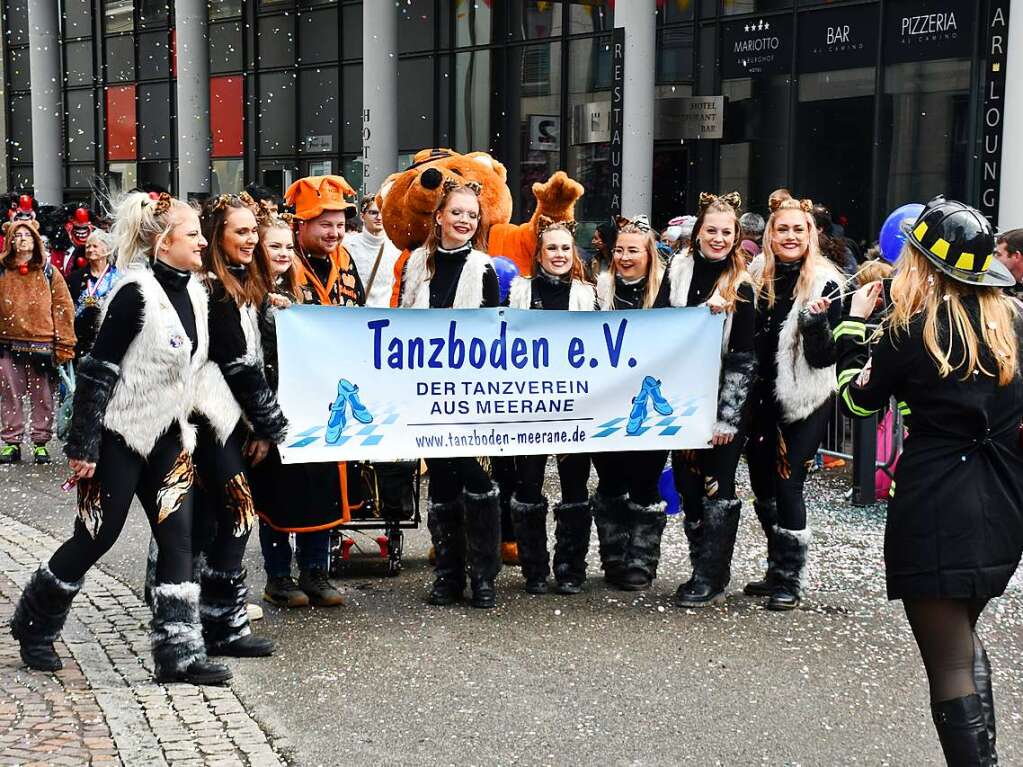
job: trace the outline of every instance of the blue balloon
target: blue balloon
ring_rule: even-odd
[[[899,207],[889,215],[882,227],[879,238],[882,257],[889,263],[893,264],[897,261],[906,242],[906,234],[902,228],[903,221],[915,221],[924,209],[924,205],[917,203],[911,203]]]
[[[519,276],[519,270],[515,263],[509,258],[502,256],[497,256],[492,259],[492,264],[499,280],[500,301],[503,303],[506,299],[510,290],[511,284],[515,277]]]
[[[681,500],[674,483],[673,471],[671,467],[663,469],[658,485],[659,492],[662,498],[666,503],[666,514],[673,515],[681,512]]]

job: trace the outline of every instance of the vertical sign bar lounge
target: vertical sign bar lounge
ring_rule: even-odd
[[[618,27],[613,30],[612,47],[612,80],[610,134],[610,173],[611,177],[610,210],[612,217],[620,216],[622,212],[622,152],[624,125],[624,89],[625,67],[625,27]]]
[[[985,73],[982,162],[982,169],[980,193],[980,210],[997,227],[1000,203],[1000,190],[1002,171],[1002,146],[1005,111],[1004,102],[1008,42],[1009,0],[990,0],[987,22],[986,40],[987,67]]]

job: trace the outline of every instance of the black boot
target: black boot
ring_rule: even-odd
[[[980,695],[974,694],[963,697],[931,704],[933,722],[937,731],[948,767],[991,767],[996,764],[995,757],[986,726]]]
[[[550,573],[546,525],[548,502],[545,497],[538,503],[522,503],[514,494],[510,500],[511,515],[514,527],[522,573],[525,580],[525,591],[536,596],[548,593],[547,577]]]
[[[995,709],[993,699],[991,666],[984,646],[979,636],[974,632],[974,652],[973,673],[976,689],[980,699],[991,752],[992,765],[997,765]]]
[[[246,581],[246,571],[242,569],[227,572],[205,567],[201,579],[200,612],[203,634],[208,656],[265,657],[273,654],[274,644],[269,638],[253,636],[246,607],[247,590]]]
[[[809,528],[796,531],[775,526],[772,537],[776,547],[776,558],[772,560],[775,565],[774,588],[766,608],[773,611],[785,611],[794,609],[799,606],[805,590],[805,573],[808,546],[811,536]]]
[[[588,499],[582,502],[557,504],[554,508],[554,516],[556,521],[553,566],[557,592],[561,594],[579,594],[586,577],[587,564],[586,559],[589,550],[592,521],[590,503]]]
[[[701,607],[724,603],[727,588],[730,578],[730,569],[740,516],[741,500],[715,500],[705,499],[703,504],[704,510],[701,539],[694,565],[694,574],[689,584],[681,586],[676,594],[675,604],[680,607]]]
[[[593,518],[598,534],[600,558],[605,580],[609,585],[619,586],[625,573],[625,557],[629,542],[630,530],[626,523],[629,503],[627,495],[611,497],[605,496],[597,492],[591,499]]]
[[[629,500],[629,511],[632,521],[630,537],[625,560],[626,570],[622,578],[620,588],[629,591],[637,591],[649,588],[656,576],[660,555],[661,539],[666,523],[666,503],[661,501],[648,505],[637,504]]]
[[[747,596],[768,597],[773,593],[775,582],[775,572],[776,548],[773,530],[778,520],[776,500],[754,501],[754,509],[766,537],[768,566],[764,579],[747,583],[743,590]]]
[[[192,582],[177,584],[158,584],[152,589],[153,603],[153,616],[151,624],[152,642],[156,681],[163,683],[184,682],[199,685],[223,684],[231,678],[231,671],[225,666],[208,660],[202,635],[202,627],[199,614],[199,584]]]
[[[462,597],[465,586],[465,544],[464,515],[462,497],[449,502],[439,503],[429,500],[427,521],[435,554],[435,563],[434,568],[435,580],[427,601],[432,605],[443,606],[452,604]]]
[[[56,578],[46,565],[41,565],[33,574],[21,595],[10,622],[12,636],[19,641],[21,658],[28,668],[45,671],[56,671],[62,668],[62,663],[53,646],[63,628],[73,600],[82,587],[84,580],[71,583]]]
[[[697,565],[700,556],[699,551],[703,538],[704,528],[702,520],[702,504],[701,506],[700,517],[696,518],[685,517],[683,521],[683,530],[688,542],[691,571],[690,578],[679,587],[679,593],[691,586],[696,573]]]
[[[488,493],[478,494],[465,491],[464,496],[466,538],[473,607],[488,609],[496,606],[496,579],[501,567],[501,514],[498,488],[496,483]]]

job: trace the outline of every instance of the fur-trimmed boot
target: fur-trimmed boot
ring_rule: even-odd
[[[12,636],[19,642],[22,661],[30,668],[45,671],[56,671],[62,669],[62,663],[53,646],[63,628],[73,600],[82,588],[85,579],[74,582],[66,582],[58,579],[44,563],[34,572],[19,599],[10,622]]]
[[[748,582],[742,591],[748,596],[761,597],[770,597],[774,590],[775,580],[775,564],[777,556],[775,540],[773,529],[777,525],[778,517],[776,500],[772,499],[767,501],[754,500],[754,509],[765,535],[767,546],[767,558],[768,564],[764,579]]]
[[[591,498],[593,518],[598,533],[599,551],[605,582],[616,587],[621,583],[626,570],[625,559],[630,537],[630,529],[628,525],[629,501],[628,495],[608,497],[597,492]]]
[[[525,592],[539,596],[549,591],[547,581],[550,571],[546,524],[548,509],[548,501],[545,497],[538,503],[524,503],[512,494],[510,504],[522,573],[525,580]]]
[[[496,606],[496,579],[502,565],[501,550],[501,515],[498,486],[494,484],[489,492],[478,494],[465,491],[464,496],[466,540],[472,597],[471,606],[478,608],[488,609]]]
[[[730,569],[740,517],[741,500],[718,500],[704,499],[701,539],[694,562],[693,576],[688,585],[682,584],[676,594],[675,605],[686,608],[711,606],[724,603],[731,573]]]
[[[265,657],[273,654],[275,644],[269,639],[251,634],[250,620],[246,606],[247,592],[245,568],[229,572],[216,570],[206,567],[202,571],[201,582],[200,614],[204,639],[208,656]]]
[[[153,617],[151,623],[152,644],[156,681],[163,683],[184,682],[199,685],[223,684],[231,678],[231,671],[226,666],[208,660],[202,634],[202,628],[199,612],[200,585],[194,581],[177,584],[159,584],[153,587]]]
[[[687,515],[683,521],[683,530],[688,542],[691,571],[690,578],[679,587],[679,592],[690,587],[696,574],[697,566],[700,556],[700,549],[703,539],[704,528],[702,518],[702,504],[701,507],[701,517],[693,519]]]
[[[996,747],[996,726],[992,687],[992,677],[991,666],[984,646],[979,636],[974,632],[974,650],[973,675],[978,695],[980,699],[991,752],[991,764],[996,765],[998,761]]]
[[[661,501],[648,505],[637,504],[629,500],[629,513],[632,520],[630,537],[625,560],[626,570],[619,587],[628,591],[637,591],[649,588],[656,575],[660,556],[661,540],[666,523],[666,503]]]
[[[991,767],[997,764],[985,721],[982,702],[979,695],[975,694],[931,704],[932,717],[947,764],[951,767]]]
[[[555,590],[561,594],[579,594],[586,577],[587,564],[586,559],[589,549],[593,516],[592,518],[590,500],[580,502],[556,504],[553,511],[556,522],[553,567],[556,584]]]
[[[464,591],[466,578],[466,551],[463,500],[460,495],[455,500],[439,503],[431,499],[428,503],[427,523],[431,536],[434,553],[434,568],[435,580],[427,601],[432,605],[443,606],[452,604],[462,597]]]
[[[775,586],[766,608],[775,611],[786,611],[798,608],[805,592],[805,574],[808,546],[811,539],[811,532],[809,528],[801,530],[789,530],[775,525],[772,536],[776,547],[776,556],[772,561],[775,566]]]

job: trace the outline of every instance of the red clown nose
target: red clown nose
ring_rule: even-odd
[[[80,268],[85,266],[87,262],[87,260],[83,257],[79,256],[76,260],[76,265]]]
[[[84,208],[77,208],[74,213],[74,224],[82,226],[87,226],[91,223],[88,210]]]

